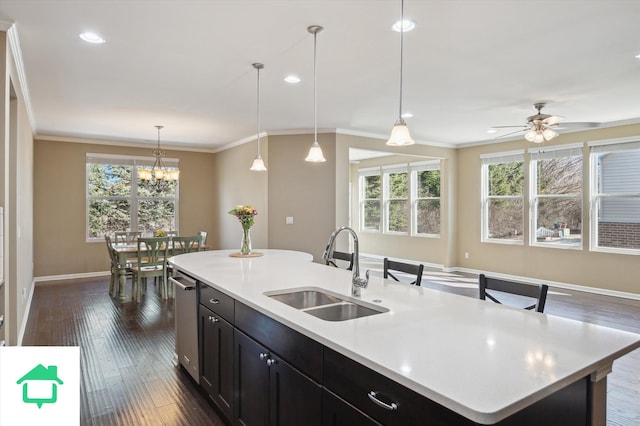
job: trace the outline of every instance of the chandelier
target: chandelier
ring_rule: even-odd
[[[156,181],[173,182],[178,180],[180,171],[178,168],[165,167],[161,158],[165,156],[165,151],[160,149],[160,131],[164,126],[160,125],[156,125],[158,133],[157,145],[157,149],[153,151],[155,157],[155,161],[151,169],[146,169],[138,168],[138,176],[141,181],[149,182],[155,179]]]

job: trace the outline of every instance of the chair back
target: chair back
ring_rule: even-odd
[[[179,237],[174,237],[171,239],[172,243],[172,255],[175,255],[193,252],[202,250],[201,237],[197,235],[193,236]]]
[[[395,275],[390,272],[391,270],[401,272],[412,275],[415,275],[416,279],[409,284],[420,286],[423,272],[424,266],[423,264],[412,264],[401,262],[389,260],[388,258],[384,258],[384,264],[383,274],[384,278],[391,278],[396,281],[400,281]]]
[[[138,238],[137,242],[138,246],[138,263],[147,267],[162,265],[166,268],[166,260],[169,248],[170,237],[153,237],[151,238]]]
[[[532,298],[537,301],[533,304],[524,308],[530,310],[534,309],[538,312],[542,313],[545,306],[548,289],[548,285],[544,284],[539,285],[533,284],[529,284],[488,277],[483,274],[479,274],[479,299],[484,300],[489,299],[496,303],[502,304],[496,297],[495,293],[491,294],[486,290],[491,290],[503,293],[508,293],[520,296]]]
[[[174,231],[176,230],[172,231],[165,231],[166,236],[169,237],[177,237],[178,235],[178,231]]]
[[[141,231],[115,231],[115,243],[120,244],[134,244],[137,240],[137,239],[141,237]]]
[[[197,235],[200,237],[200,243],[201,245],[205,245],[207,240],[208,232],[206,231],[198,231]]]
[[[112,269],[114,269],[118,263],[117,261],[116,254],[113,248],[113,244],[110,236],[106,235],[105,240],[107,247],[109,255],[111,261],[111,265]]]
[[[332,258],[326,260],[326,265],[330,265],[335,267],[339,267],[333,260],[340,260],[348,262],[347,270],[352,270],[354,262],[354,253],[348,253],[344,252],[334,251],[332,254]]]

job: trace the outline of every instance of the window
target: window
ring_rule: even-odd
[[[409,233],[409,177],[407,167],[401,168],[384,168],[384,186],[385,224],[385,231],[393,233]]]
[[[146,236],[159,229],[175,230],[177,222],[178,188],[176,182],[168,182],[160,186],[153,183],[138,181],[136,169],[153,165],[153,159],[133,157],[118,157],[96,154],[87,154],[86,162],[87,178],[87,241],[101,239],[106,235],[113,235],[115,231],[128,230],[140,231]],[[166,166],[177,167],[177,159],[162,159]]]
[[[439,161],[416,165],[412,165],[412,203],[413,207],[412,212],[413,234],[432,235],[440,235],[440,165]]]
[[[517,243],[522,244],[523,224],[524,151],[518,151],[509,153],[496,154],[482,157],[483,209],[482,219],[483,225],[482,241]]]
[[[582,211],[583,163],[582,144],[571,147],[563,147],[559,149],[546,149],[534,150],[531,154],[530,170],[531,174],[531,208],[532,230],[531,236],[532,244],[554,247],[563,247],[582,248]]]
[[[360,230],[364,231],[379,232],[394,234],[439,236],[440,232],[440,160],[426,162],[378,167],[359,170],[360,181]]]
[[[591,241],[592,248],[597,250],[638,254],[640,249],[640,171],[638,165],[640,161],[640,142],[634,142],[607,144],[591,146],[591,165],[592,169],[591,196],[591,227],[593,234]]]
[[[381,231],[381,219],[382,181],[379,167],[374,169],[360,170],[360,216],[361,229],[367,231]]]

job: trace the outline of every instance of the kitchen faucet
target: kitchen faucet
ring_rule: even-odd
[[[333,255],[336,237],[343,231],[347,231],[352,235],[354,242],[354,260],[352,286],[352,296],[361,297],[361,288],[367,288],[369,277],[369,270],[367,270],[364,278],[359,276],[359,244],[356,232],[351,227],[342,226],[333,232],[330,237],[323,255],[323,259],[326,261],[332,258]]]

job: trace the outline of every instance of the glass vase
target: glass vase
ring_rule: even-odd
[[[251,254],[252,248],[251,244],[250,227],[243,227],[243,235],[241,245],[240,254],[243,255],[247,255]]]

